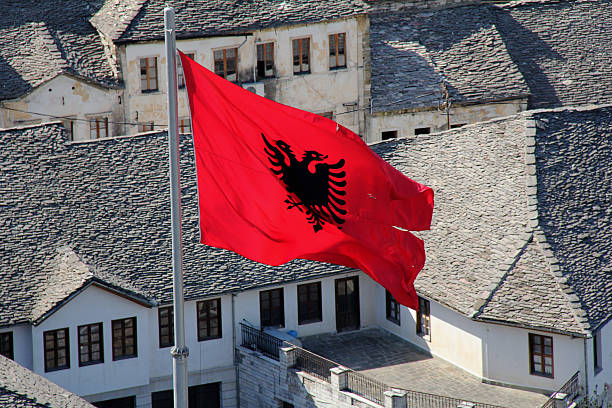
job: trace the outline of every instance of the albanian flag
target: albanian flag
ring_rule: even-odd
[[[296,258],[327,262],[361,269],[388,290],[398,302],[414,309],[418,307],[417,298],[413,283],[425,260],[423,241],[408,232],[429,229],[433,210],[433,190],[406,177],[374,153],[356,134],[326,118],[277,103],[259,96],[223,79],[180,53],[191,109],[199,195],[201,243],[233,251],[255,261],[271,265],[279,265]]]

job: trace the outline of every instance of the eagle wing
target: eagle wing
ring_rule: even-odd
[[[285,161],[285,158],[282,152],[275,146],[269,142],[263,133],[261,133],[263,139],[266,146],[264,150],[268,155],[268,160],[275,169],[271,169],[274,174],[278,175],[282,175],[288,167]]]
[[[343,171],[338,171],[343,167],[346,162],[342,159],[334,164],[320,163],[315,166],[315,173],[313,176],[313,184],[318,189],[315,193],[319,199],[316,204],[319,210],[328,217],[333,219],[336,223],[340,224],[344,223],[344,220],[338,216],[344,215],[348,212],[342,208],[347,202],[340,197],[347,195],[344,189],[346,185],[346,181],[342,180],[347,174]]]

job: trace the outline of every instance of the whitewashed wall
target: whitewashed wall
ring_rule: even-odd
[[[72,117],[80,120],[75,121],[74,140],[88,140],[90,136],[90,124],[86,121],[95,116],[106,116],[111,122],[123,122],[123,107],[120,103],[121,91],[94,86],[82,80],[65,75],[60,75],[35,89],[21,98],[11,101],[5,101],[4,104],[8,107],[21,110],[48,114],[60,117]],[[21,123],[57,121],[58,118],[41,116],[13,111],[4,111],[3,122],[0,127],[6,127],[17,126]],[[114,125],[109,122],[109,136],[122,134],[122,125]]]
[[[445,113],[433,109],[399,114],[393,113],[378,113],[369,117],[367,143],[373,143],[381,140],[381,132],[386,131],[397,131],[397,137],[415,137],[414,133],[416,128],[431,128],[431,134],[447,130],[447,118]],[[505,102],[466,106],[459,106],[451,108],[450,122],[451,126],[455,124],[470,124],[484,121],[499,117],[509,116],[526,109],[526,100],[512,100]]]
[[[606,384],[612,385],[612,321],[608,321],[604,326],[600,328],[599,333],[601,337],[601,370],[596,373],[594,369],[593,354],[593,340],[592,338],[587,341],[587,361],[589,384],[589,388],[591,392],[596,388],[599,394],[604,391]],[[612,388],[608,393],[608,394],[612,400]]]
[[[13,333],[13,341],[14,361],[29,369],[32,369],[32,326],[27,323],[4,328],[0,328],[0,333],[11,332]]]
[[[253,35],[177,40],[177,48],[186,53],[194,53],[196,61],[209,69],[214,70],[213,50],[217,49],[239,47],[238,53],[240,82],[253,82],[253,69],[256,63],[256,43],[274,41],[276,78],[264,80],[266,97],[285,104],[316,113],[331,111],[337,113],[355,110],[357,106],[342,105],[356,103],[365,106],[363,99],[363,79],[362,32],[366,29],[364,17],[360,17],[321,23],[296,26],[278,27],[274,29],[257,31]],[[126,119],[131,122],[143,122],[166,123],[166,64],[163,42],[129,43],[119,49],[125,84],[126,106]],[[311,37],[311,74],[293,76],[292,65],[292,38]],[[328,70],[329,58],[328,34],[346,32],[347,50],[347,69]],[[142,94],[140,82],[140,57],[158,57],[159,91]],[[363,124],[359,112],[344,114],[337,117],[338,122],[358,132]],[[179,118],[189,116],[186,90],[182,88],[179,92]],[[137,132],[137,126],[132,126],[129,132]]]
[[[79,395],[86,395],[149,384],[150,357],[152,343],[145,333],[151,333],[151,309],[97,287],[91,285],[39,325],[34,327],[32,331],[33,357],[33,371],[46,377],[55,383]],[[43,332],[69,327],[70,368],[44,373]],[[77,326],[98,322],[103,322],[104,346],[104,363],[79,367]],[[112,356],[111,320],[136,317],[138,333],[137,342],[138,357],[113,361]]]

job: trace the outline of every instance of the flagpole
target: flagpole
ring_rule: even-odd
[[[182,259],[182,237],[181,222],[179,146],[177,120],[177,88],[176,65],[175,20],[174,8],[167,6],[164,10],[164,23],[167,75],[169,155],[171,202],[172,243],[173,287],[174,309],[174,334],[175,344],[171,351],[173,362],[174,408],[187,408],[187,385],[188,381],[187,374],[187,359],[189,351],[185,344],[183,282]]]

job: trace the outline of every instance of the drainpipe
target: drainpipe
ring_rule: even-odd
[[[585,398],[587,398],[588,400],[589,394],[589,389],[588,374],[587,353],[587,337],[583,337],[584,351],[584,362],[585,382]]]

